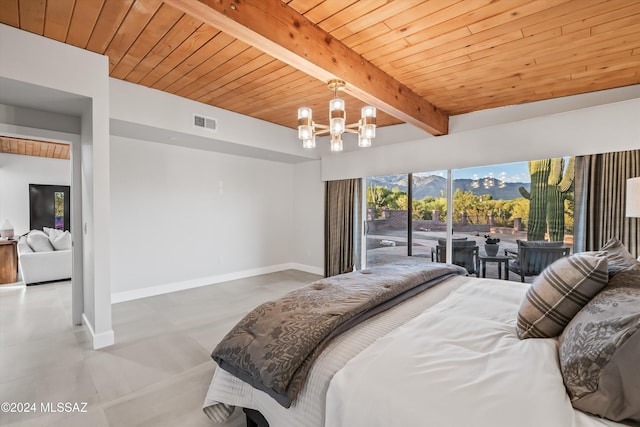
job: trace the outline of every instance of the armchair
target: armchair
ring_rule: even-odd
[[[475,274],[479,278],[479,248],[474,240],[462,240],[454,239],[452,242],[452,263],[466,268],[469,274]],[[432,262],[437,262],[446,263],[446,239],[439,239],[436,247],[431,249],[431,258]]]
[[[563,242],[531,241],[525,241],[517,240],[518,248],[517,252],[509,250],[505,250],[505,255],[512,257],[508,265],[508,269],[521,276],[521,282],[525,282],[525,276],[536,276],[542,273],[544,269],[558,259],[570,255],[570,248],[563,246]]]

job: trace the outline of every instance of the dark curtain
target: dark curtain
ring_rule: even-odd
[[[597,154],[585,156],[577,163],[576,176],[576,224],[579,218],[582,220],[583,228],[580,239],[583,243],[581,249],[589,251],[598,249],[611,238],[617,238],[624,244],[632,255],[638,256],[638,245],[640,241],[640,219],[625,217],[626,191],[626,182],[628,178],[640,176],[640,150]],[[583,184],[578,183],[583,179]]]
[[[348,179],[350,180],[328,181],[325,185],[325,278],[347,272],[353,271],[360,256],[359,245],[360,241],[359,232],[362,214],[361,213],[362,196],[361,191],[361,179]]]

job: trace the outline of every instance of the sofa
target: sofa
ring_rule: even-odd
[[[25,235],[21,236],[18,242],[19,269],[22,279],[26,285],[70,279],[72,274],[72,242],[70,232],[46,228],[42,230],[32,230]]]

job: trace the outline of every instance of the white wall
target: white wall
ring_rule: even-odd
[[[244,147],[254,147],[311,159],[319,157],[316,152],[303,149],[297,138],[297,131],[292,129],[194,101],[157,90],[115,79],[110,79],[110,115],[111,119],[127,122],[199,136],[209,139],[213,145],[220,141],[236,144],[240,150]],[[217,130],[213,132],[192,126],[194,113],[217,119]],[[292,115],[297,112],[292,109]]]
[[[20,235],[29,231],[29,184],[64,185],[71,185],[71,164],[69,160],[55,159],[9,154],[0,153],[0,221],[9,220],[13,226],[16,235]]]
[[[623,101],[545,116],[539,116],[509,123],[505,123],[446,135],[391,145],[326,156],[322,157],[322,180],[329,180],[445,169],[452,169],[574,155],[579,155],[636,149],[640,147],[640,122],[637,115],[640,110],[640,98]],[[457,128],[465,129],[477,127],[476,113],[454,118]],[[490,115],[499,116],[508,115],[506,107],[478,113],[489,123],[500,121],[490,119]],[[465,121],[474,123],[466,126]]]
[[[108,57],[100,55],[5,25],[0,23],[0,78],[15,81],[34,90],[29,90],[29,105],[37,105],[39,86],[43,96],[53,90],[70,94],[75,99],[81,97],[87,100],[81,112],[81,132],[83,226],[84,231],[82,260],[84,273],[82,281],[82,316],[92,336],[94,349],[113,344],[114,340],[111,322],[110,287],[109,170],[109,98]],[[79,293],[73,291],[74,322],[76,318]],[[78,279],[74,274],[74,290]],[[74,262],[79,260],[74,250]]]
[[[293,165],[293,214],[292,261],[300,266],[297,267],[319,274],[324,274],[324,185],[321,179],[321,161],[313,161]]]
[[[293,222],[293,166],[285,164],[114,136],[111,140],[111,215],[113,239],[111,273],[114,302],[212,283],[228,279],[288,268],[292,260]]]
[[[17,126],[45,129],[72,134],[80,134],[80,118],[69,115],[48,112],[30,108],[17,107],[10,105],[0,104],[0,123],[10,123]]]

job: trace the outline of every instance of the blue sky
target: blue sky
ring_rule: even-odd
[[[480,179],[485,177],[492,176],[497,179],[501,179],[507,182],[515,182],[530,183],[530,177],[528,169],[528,162],[517,162],[505,164],[459,169],[453,171],[453,179]],[[427,175],[438,175],[446,177],[446,171],[439,171],[437,172],[427,173]]]

